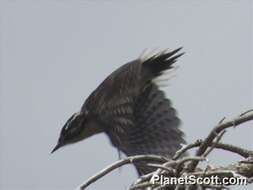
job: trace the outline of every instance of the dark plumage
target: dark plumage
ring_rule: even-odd
[[[164,92],[160,90],[157,84],[154,80],[158,77],[162,75],[164,71],[169,70],[173,68],[173,63],[183,54],[178,52],[182,49],[180,48],[173,51],[168,50],[150,53],[143,53],[139,58],[124,65],[115,71],[104,80],[99,86],[87,99],[79,112],[74,114],[67,122],[63,128],[57,145],[53,151],[67,144],[76,142],[84,139],[96,133],[105,132],[108,136],[113,146],[128,156],[142,154],[153,154],[162,155],[171,158],[176,151],[180,148],[182,143],[185,143],[183,136],[183,132],[179,129],[180,122],[175,110],[172,106],[170,100],[166,98]],[[144,167],[142,162],[135,165],[140,176],[152,170],[150,168]]]

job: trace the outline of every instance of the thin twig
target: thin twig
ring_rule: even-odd
[[[179,158],[186,152],[190,149],[197,147],[199,147],[203,142],[203,140],[199,139],[197,140],[193,143],[183,146],[182,148],[177,151],[173,157],[173,160],[177,160]]]
[[[249,109],[251,110],[248,110],[244,112],[241,114],[239,115],[241,116],[245,115],[251,112],[253,112],[253,109]]]
[[[230,144],[220,143],[221,142],[217,143],[212,142],[209,146],[213,146],[218,149],[222,149],[230,152],[235,153],[245,158],[247,158],[252,155],[253,155],[253,151],[247,150],[243,148],[235,146]],[[193,143],[189,144],[178,151],[173,158],[173,160],[177,160],[180,156],[190,149],[198,147],[203,143],[203,142],[204,141],[199,139]]]
[[[175,170],[171,168],[167,167],[163,165],[158,164],[148,163],[147,166],[153,167],[159,169],[161,169],[167,171],[170,175],[174,175],[175,174]]]
[[[203,157],[207,157],[210,153],[211,152],[212,152],[215,147],[215,144],[219,143],[221,139],[224,135],[226,132],[226,130],[223,130],[217,137],[214,143],[212,143],[210,149],[207,150],[203,155]]]
[[[198,157],[194,156],[192,157],[188,157],[184,158],[178,162],[177,166],[176,167],[176,175],[177,177],[182,170],[185,163],[191,161],[201,161],[208,160],[204,157]]]
[[[124,165],[140,161],[157,161],[164,162],[168,160],[164,157],[155,155],[136,155],[138,156],[134,156],[128,157],[122,160],[120,160],[107,167],[96,174],[95,175],[91,177],[77,188],[80,190],[83,190],[91,184],[93,183],[107,174],[116,169]]]
[[[204,141],[199,148],[196,154],[196,156],[202,156],[202,155],[210,145],[219,133],[227,128],[232,127],[234,127],[240,124],[248,121],[253,120],[253,113],[250,114],[242,115],[232,120],[228,121],[222,123],[217,125],[211,132]],[[189,167],[189,171],[194,171],[199,162],[199,161],[196,160],[192,162],[192,163]]]
[[[155,173],[156,172],[153,172],[140,176],[132,186],[142,183],[146,181],[149,181]]]

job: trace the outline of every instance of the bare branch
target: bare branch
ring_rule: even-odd
[[[164,170],[168,172],[168,173],[173,175],[174,173],[175,175],[175,170],[171,168],[167,167],[164,165],[149,163],[148,162],[147,166],[155,167],[155,168]]]
[[[76,189],[83,190],[91,184],[93,183],[107,174],[116,169],[124,165],[140,161],[155,161],[164,162],[168,160],[164,157],[155,155],[136,155],[138,156],[134,156],[128,157],[122,160],[120,160],[102,170],[93,176],[91,177]]]
[[[213,141],[219,133],[227,128],[232,127],[234,127],[240,124],[248,121],[253,120],[253,113],[248,114],[249,112],[245,113],[247,114],[242,114],[238,117],[232,120],[221,123],[216,126],[207,137],[201,145],[196,154],[196,156],[200,156],[206,151],[209,146]],[[199,161],[193,161],[189,168],[189,171],[194,171],[194,170],[198,164]]]
[[[222,143],[216,143],[212,142],[209,146],[214,146],[214,148],[221,149],[234,153],[235,153],[245,158],[247,158],[252,155],[253,155],[253,151],[247,150],[243,148],[228,144]],[[203,142],[204,141],[199,139],[193,143],[189,144],[181,149],[174,155],[173,160],[176,160],[184,154],[184,153],[193,148],[200,147]]]
[[[184,158],[178,161],[178,163],[176,167],[176,173],[177,171],[176,176],[178,176],[181,171],[182,171],[183,167],[186,162],[195,161],[203,161],[207,159],[204,157],[187,157],[185,158]]]
[[[199,139],[197,140],[193,143],[183,146],[182,148],[177,151],[173,157],[173,160],[177,160],[178,159],[185,153],[190,149],[197,147],[199,147],[203,142],[203,140]]]
[[[226,130],[224,130],[218,135],[217,136],[217,137],[214,143],[211,143],[211,148],[204,153],[203,156],[203,157],[207,157],[210,153],[215,147],[215,144],[219,143],[219,142],[226,132]]]
[[[195,176],[206,177],[218,176],[219,180],[221,180],[225,177],[245,177],[249,183],[253,183],[253,151],[232,145],[226,144],[220,142],[226,131],[224,130],[230,127],[234,127],[248,121],[253,120],[253,109],[245,112],[235,119],[227,121],[223,118],[204,140],[198,140],[193,143],[187,145],[178,150],[171,160],[162,156],[150,155],[141,155],[131,156],[118,161],[102,170],[90,178],[77,188],[78,190],[82,190],[112,171],[127,164],[135,163],[141,161],[145,161],[144,164],[150,167],[153,167],[157,170],[140,177],[128,190],[136,190],[148,188],[155,190],[161,189],[162,190],[166,187],[172,187],[175,189],[191,190],[197,187],[204,190],[207,189],[215,189],[220,190],[229,188],[222,185],[212,184],[178,185],[154,183],[151,180],[154,175],[160,175],[172,177],[181,177],[193,175]],[[227,166],[219,167],[208,165],[208,167],[202,168],[197,167],[199,162],[207,159],[207,156],[215,149],[220,149],[243,156],[244,160],[235,163]],[[185,156],[185,154],[189,149],[198,148],[195,156]]]

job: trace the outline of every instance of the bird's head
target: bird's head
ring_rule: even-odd
[[[82,112],[78,112],[76,113],[75,113],[68,119],[66,123],[63,127],[60,134],[57,145],[54,148],[51,153],[55,152],[55,151],[64,146],[70,144],[77,142],[85,138],[88,134],[89,133],[86,128],[87,118],[87,114]]]

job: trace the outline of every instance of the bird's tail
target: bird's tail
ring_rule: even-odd
[[[173,63],[175,63],[179,57],[183,55],[185,53],[179,53],[179,51],[183,48],[181,47],[170,52],[168,49],[166,49],[161,51],[159,50],[149,51],[151,50],[146,50],[140,55],[139,59],[143,64],[143,73],[148,80],[159,76],[165,71],[173,68]]]

